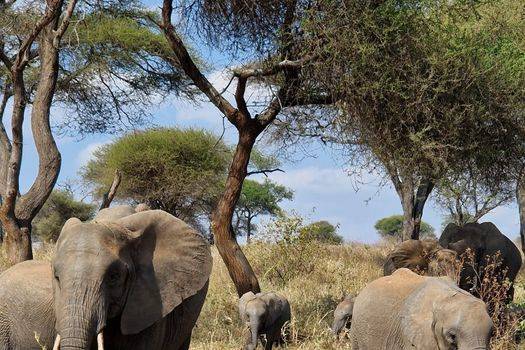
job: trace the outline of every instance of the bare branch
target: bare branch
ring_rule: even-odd
[[[268,177],[268,173],[279,172],[283,172],[284,174],[284,170],[280,169],[281,168],[277,168],[275,169],[270,169],[260,170],[248,172],[246,176],[248,176],[256,174],[263,174],[267,177]]]
[[[44,16],[36,25],[33,30],[30,34],[22,43],[19,49],[15,59],[13,63],[13,68],[18,71],[23,70],[30,59],[30,48],[33,43],[36,39],[42,30],[56,18],[61,7],[61,1],[54,0],[51,3],[46,9]]]
[[[106,193],[104,193],[102,202],[99,209],[100,210],[104,209],[109,207],[115,196],[118,188],[121,182],[122,175],[119,169],[118,168],[115,172],[114,178],[112,183],[109,189]]]
[[[256,77],[271,76],[285,69],[300,69],[310,58],[305,58],[293,61],[291,60],[284,60],[268,68],[237,68],[233,69],[233,73],[235,77],[248,79],[246,78]]]
[[[171,21],[171,17],[173,9],[172,4],[172,0],[164,0],[162,10],[162,23],[160,27],[163,31],[182,68],[194,83],[209,99],[228,119],[233,125],[238,125],[243,117],[236,108],[235,108],[224,98],[201,72],[189,54],[182,40],[176,31]]]
[[[70,0],[66,9],[64,17],[58,29],[54,32],[55,36],[53,43],[56,48],[58,48],[62,37],[67,29],[70,23],[71,18],[73,14],[77,1],[78,0]]]

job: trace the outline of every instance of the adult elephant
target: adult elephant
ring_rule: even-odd
[[[113,221],[109,219],[83,223],[74,218],[67,221],[57,242],[55,257],[52,263],[53,277],[54,305],[60,349],[89,349],[97,341],[99,349],[103,346],[107,349],[188,349],[193,327],[200,313],[207,291],[212,262],[209,246],[203,237],[184,222],[161,210],[149,210],[123,217]]]
[[[391,275],[377,279],[366,286],[355,299],[350,333],[353,350],[404,350],[408,349],[429,350],[488,350],[493,324],[487,312],[485,303],[457,287],[449,277],[431,277],[421,276],[405,268],[400,268]]]
[[[27,324],[22,332],[5,331],[5,326],[0,322],[0,349],[14,350],[33,349],[22,344],[33,344],[36,336],[31,332],[34,328],[39,330],[48,350],[53,342],[50,338],[57,332],[54,349],[124,349],[137,350],[156,349],[185,350],[189,348],[191,333],[205,299],[212,262],[209,246],[202,236],[180,220],[165,212],[158,210],[150,210],[137,213],[111,221],[110,218],[83,223],[77,219],[69,219],[64,226],[57,243],[55,255],[51,265],[44,263],[27,263],[27,269],[20,269],[18,264],[10,274],[10,281],[17,280],[17,284],[2,284],[0,291],[7,290],[3,295],[14,296],[0,301],[0,310],[8,304],[7,310],[14,310],[23,305],[28,315],[15,320],[12,311],[8,320],[15,324]],[[39,276],[38,282],[23,276]]]
[[[454,250],[459,255],[464,254],[469,248],[473,255],[473,262],[464,264],[460,276],[460,280],[459,284],[462,289],[466,290],[479,297],[479,284],[483,279],[486,267],[495,262],[495,259],[499,259],[499,264],[494,272],[496,276],[491,276],[501,283],[507,278],[511,284],[507,294],[507,301],[512,301],[514,292],[513,283],[522,265],[522,258],[519,250],[511,240],[501,233],[493,223],[489,222],[483,223],[470,223],[460,226],[452,223],[446,226],[439,240],[441,246]]]
[[[20,263],[3,272],[0,276],[0,350],[41,350],[42,348],[51,349],[55,338],[55,320],[53,310],[51,275],[50,262],[30,260]]]

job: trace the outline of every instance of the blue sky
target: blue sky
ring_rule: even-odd
[[[307,151],[313,157],[306,157],[302,154],[297,157],[297,161],[285,161],[281,167],[286,172],[269,174],[270,178],[294,190],[295,200],[283,204],[285,209],[294,211],[312,220],[327,220],[340,226],[339,233],[348,241],[376,242],[378,238],[372,225],[380,218],[402,212],[398,197],[390,185],[379,187],[380,179],[377,175],[363,173],[364,184],[357,184],[356,180],[347,175],[347,171],[337,160],[337,155],[319,145],[314,145]],[[159,126],[200,127],[211,130],[218,134],[222,131],[222,117],[210,103],[204,102],[198,105],[175,99],[168,99],[163,103],[155,105],[151,111],[153,118],[150,124]],[[78,180],[78,171],[90,158],[94,150],[101,145],[114,139],[117,135],[89,135],[81,139],[65,136],[57,136],[57,142],[62,155],[62,167],[58,183]],[[518,236],[519,228],[518,210],[514,204],[509,206],[498,208],[485,217],[482,221],[492,221],[509,237],[514,238]],[[37,173],[38,161],[29,126],[25,125],[24,153],[21,180],[22,191],[28,189]],[[210,78],[218,86],[225,86],[228,78],[220,69],[228,65],[227,59],[210,50],[200,50],[204,59],[213,61],[216,71],[210,74]],[[423,220],[429,223],[440,233],[443,212],[431,201],[426,207]],[[236,138],[236,130],[226,122],[225,140],[232,144]],[[268,91],[252,88],[248,93],[252,101],[262,99]],[[63,118],[63,111],[54,108],[51,121],[55,124]],[[11,116],[6,113],[6,120]],[[25,121],[28,124],[29,114]]]

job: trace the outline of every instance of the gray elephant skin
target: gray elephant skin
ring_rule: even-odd
[[[486,222],[484,223],[469,223],[463,226],[459,226],[452,223],[445,228],[439,240],[440,244],[444,247],[456,251],[458,255],[464,254],[467,249],[470,249],[474,256],[474,267],[470,264],[464,264],[460,276],[460,287],[470,292],[474,295],[479,296],[476,287],[478,275],[481,281],[484,274],[484,270],[487,265],[494,261],[494,257],[498,254],[501,261],[495,277],[501,282],[506,278],[513,283],[522,265],[522,258],[519,250],[511,240],[501,233],[493,223]],[[507,302],[512,301],[514,292],[512,284],[507,295]]]
[[[339,336],[343,329],[347,328],[349,329],[351,325],[352,315],[354,305],[355,297],[348,295],[338,304],[334,312],[334,320],[332,326],[332,332],[335,336]]]
[[[251,350],[256,349],[259,337],[264,334],[266,335],[266,341],[265,350],[271,350],[274,344],[281,344],[283,341],[281,329],[286,322],[290,321],[291,317],[291,312],[288,300],[282,296],[272,292],[266,292],[255,294],[251,291],[241,296],[239,300],[239,313],[241,319],[249,329],[249,333],[243,350]]]
[[[46,315],[56,319],[57,338],[61,350],[74,349],[167,349],[188,350],[192,331],[205,299],[212,262],[209,245],[201,235],[180,220],[165,212],[158,210],[149,210],[124,216],[121,208],[115,208],[115,220],[106,211],[104,218],[84,223],[74,218],[67,221],[57,242],[55,256],[47,273],[51,277],[42,282],[49,295],[43,295],[42,300],[47,300]],[[46,334],[46,346],[55,327],[55,322],[49,321],[50,328]],[[20,349],[14,346],[5,349]]]
[[[449,249],[444,249],[439,244],[437,240],[426,239],[424,240],[408,240],[396,245],[392,252],[386,257],[383,267],[384,276],[391,275],[397,268],[407,268],[417,273],[433,276],[448,276],[455,279],[456,274],[457,256],[456,252]]]
[[[53,309],[51,277],[52,278],[50,263],[41,261],[25,261],[10,268],[0,275],[0,350],[41,350],[44,345],[47,349],[52,349],[55,336],[55,321]]]
[[[456,286],[449,277],[431,277],[421,276],[405,268],[401,268],[391,275],[377,279],[366,286],[355,299],[351,328],[352,350],[404,350],[408,349],[427,350],[488,350],[493,325],[483,302]]]

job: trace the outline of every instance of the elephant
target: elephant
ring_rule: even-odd
[[[390,275],[397,269],[402,267],[407,268],[417,273],[435,276],[446,275],[455,279],[456,271],[456,252],[449,249],[443,249],[439,244],[437,240],[426,239],[424,240],[408,240],[403,242],[396,246],[392,252],[388,255],[383,266],[384,277]]]
[[[256,349],[259,337],[264,334],[266,335],[266,341],[265,350],[271,350],[274,344],[281,344],[283,340],[281,331],[284,324],[290,321],[291,317],[291,312],[288,300],[282,296],[272,292],[266,292],[254,294],[253,292],[247,292],[240,297],[239,302],[239,312],[241,320],[249,327],[249,333],[244,346],[244,350],[252,350]]]
[[[491,334],[493,330],[493,323],[488,313],[484,302],[461,289],[448,276],[438,277],[421,276],[405,268],[400,268],[390,276],[382,277],[368,284],[358,295],[355,300],[350,334],[353,350],[404,350],[408,349],[423,350],[488,350]]]
[[[40,350],[44,347],[48,349],[52,349],[55,336],[55,319],[53,311],[52,286],[51,281],[51,267],[49,262],[29,260],[18,264],[3,272],[0,276],[0,350]]]
[[[332,330],[333,334],[337,337],[341,332],[345,328],[350,328],[355,298],[352,296],[347,295],[337,306],[334,312],[334,320],[332,326]]]
[[[458,285],[463,289],[468,291],[474,295],[480,297],[478,286],[479,281],[483,281],[484,272],[486,267],[495,261],[497,255],[499,254],[500,263],[495,272],[496,276],[490,276],[501,283],[507,278],[511,284],[507,292],[506,301],[508,302],[512,301],[514,293],[513,283],[522,265],[522,258],[519,250],[513,242],[499,231],[497,227],[491,222],[486,222],[482,223],[470,223],[460,226],[453,223],[447,225],[442,234],[439,241],[442,246],[456,251],[458,255],[463,255],[469,248],[473,255],[473,262],[463,264]],[[489,295],[483,299],[490,299]]]
[[[133,214],[139,212],[150,210],[150,208],[146,203],[141,203],[134,207],[127,205],[120,205],[102,209],[97,213],[93,220],[96,221],[110,221],[119,219]]]

